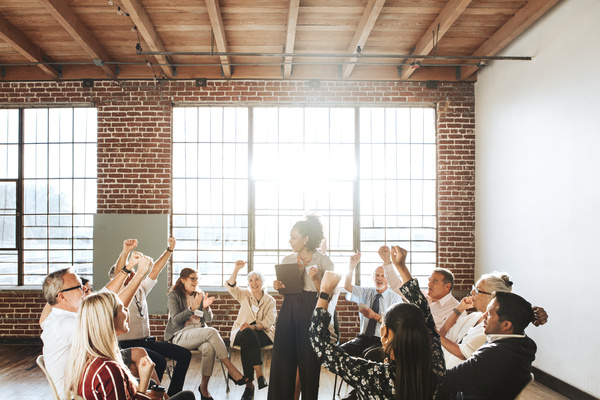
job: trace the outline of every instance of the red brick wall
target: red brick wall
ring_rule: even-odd
[[[255,104],[268,103],[291,104],[407,104],[412,105],[435,104],[437,112],[438,154],[438,264],[454,271],[457,280],[457,289],[465,289],[472,284],[474,276],[474,148],[474,88],[472,83],[440,83],[437,90],[427,90],[424,82],[358,82],[322,81],[319,87],[312,87],[305,81],[209,81],[206,88],[195,87],[193,81],[170,81],[156,83],[152,81],[96,81],[94,88],[83,88],[80,82],[0,82],[0,104],[60,104],[94,102],[98,110],[98,213],[170,213],[172,103],[233,104],[241,102]],[[20,304],[25,298],[29,301],[37,296],[28,292],[0,292],[0,337],[39,337],[36,311],[30,309],[22,313],[13,313],[13,307],[23,310]],[[357,329],[356,307],[342,301],[342,332],[355,333]],[[154,323],[162,329],[165,316],[157,316]],[[220,312],[221,300],[227,294],[219,295],[214,309]],[[224,333],[229,330],[224,327],[216,326]]]

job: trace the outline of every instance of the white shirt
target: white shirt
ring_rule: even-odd
[[[362,287],[354,285],[351,293],[347,293],[346,298],[347,300],[358,304],[363,303],[368,307],[372,309],[374,300],[377,294],[378,294],[376,288],[372,287]],[[388,309],[394,304],[403,302],[402,298],[388,288],[383,292],[379,304],[379,310],[378,314],[383,315],[387,309]],[[360,333],[365,335],[370,319],[365,317],[363,314],[359,313],[360,319]],[[375,336],[380,338],[380,329],[381,323],[377,321],[375,331]]]
[[[435,301],[427,295],[424,289],[423,293],[428,301],[433,318],[436,325],[436,329],[440,329],[446,319],[452,312],[452,310],[458,306],[459,302],[449,293],[439,300]],[[396,293],[401,296],[400,288],[402,287],[403,283],[396,273],[392,263],[383,266],[385,279],[386,279],[391,289]]]
[[[41,338],[44,344],[43,349],[44,363],[56,387],[61,399],[65,399],[64,388],[64,375],[70,352],[73,336],[77,321],[77,313],[64,310],[52,306],[52,311],[41,325],[42,331]]]
[[[457,344],[463,356],[467,359],[486,342],[486,336],[484,332],[483,321],[477,323],[482,316],[482,312],[474,312],[468,315],[464,315],[459,318],[454,326],[450,329],[446,335],[447,338]],[[443,349],[447,370],[465,361],[453,355],[445,349]]]
[[[116,338],[120,341],[125,340],[133,340],[142,339],[151,336],[147,300],[146,302],[147,295],[157,282],[156,280],[152,280],[149,276],[143,280],[134,297],[128,307],[129,311],[129,332],[122,334]],[[141,312],[143,316],[139,316]]]

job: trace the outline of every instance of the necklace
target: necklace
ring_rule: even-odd
[[[308,265],[312,260],[312,256],[307,260],[306,261],[303,259],[298,255],[297,257],[297,261],[300,267],[303,268],[307,267]]]

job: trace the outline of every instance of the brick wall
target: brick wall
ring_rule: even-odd
[[[195,87],[193,81],[169,81],[156,83],[152,81],[96,81],[94,88],[83,88],[80,82],[0,82],[0,105],[15,104],[31,105],[94,102],[98,110],[98,213],[170,213],[172,102],[203,104],[261,103],[351,105],[358,104],[435,104],[437,112],[438,162],[438,264],[454,271],[457,281],[457,289],[467,289],[474,281],[474,159],[475,149],[474,126],[474,88],[472,83],[440,83],[437,90],[427,90],[424,82],[357,82],[321,81],[319,87],[312,87],[305,81],[209,81],[206,88]],[[31,292],[0,291],[0,338],[40,336],[36,321],[42,302],[41,296]],[[341,329],[352,336],[356,331],[357,307],[341,301]],[[152,323],[162,332],[166,316],[156,316]],[[214,310],[220,311],[222,299],[227,304],[227,294],[219,294]],[[39,298],[36,307],[25,309],[19,305],[25,300],[30,303]],[[216,326],[224,333],[230,330],[223,326]],[[17,307],[24,313],[13,313],[13,307]]]

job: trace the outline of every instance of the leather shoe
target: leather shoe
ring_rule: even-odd
[[[246,387],[241,398],[241,400],[253,400],[254,398],[254,387]]]
[[[264,376],[259,376],[257,380],[258,380],[258,389],[260,390],[268,386],[268,384]]]
[[[233,378],[229,373],[228,375],[228,379],[232,380],[236,385],[241,386],[246,384],[250,381],[247,377],[243,376],[238,380],[233,379]]]
[[[207,397],[202,394],[200,386],[198,387],[198,391],[199,391],[201,396],[201,400],[215,400],[211,397],[213,396]]]

